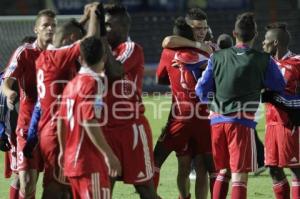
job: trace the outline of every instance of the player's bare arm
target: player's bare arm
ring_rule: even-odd
[[[79,23],[83,26],[86,24],[89,19],[90,15],[90,12],[91,6],[94,4],[92,3],[88,4],[86,4],[84,8],[84,13],[81,17],[79,21]]]
[[[197,48],[206,52],[210,54],[213,52],[212,48],[207,44],[206,44],[203,42],[193,41],[183,37],[175,35],[173,35],[165,37],[162,43],[162,47],[165,48],[171,48],[188,47]]]
[[[62,118],[58,118],[57,121],[57,134],[59,145],[60,152],[59,153],[58,159],[58,163],[61,168],[63,168],[63,163],[65,147],[65,138],[66,134],[65,125],[63,122]]]
[[[98,19],[96,13],[96,12],[98,8],[98,4],[95,3],[90,6],[90,14],[88,28],[86,36],[84,38],[93,36],[98,35],[99,25]]]
[[[108,78],[110,80],[118,79],[123,76],[124,72],[124,68],[122,64],[118,61],[115,58],[112,53],[111,48],[108,42],[106,35],[107,34],[105,20],[105,13],[103,7],[103,5],[100,5],[100,10],[99,8],[100,13],[98,14],[100,14],[99,19],[100,17],[100,30],[101,40],[103,44],[105,51],[105,53],[107,57],[107,61],[105,65],[105,71]]]
[[[101,128],[98,125],[98,121],[95,119],[91,119],[93,120],[83,121],[83,126],[92,142],[95,146],[104,156],[107,163],[109,167],[109,174],[111,177],[115,177],[119,175],[121,175],[121,165],[118,159],[115,155],[103,136]]]
[[[17,92],[12,89],[15,79],[11,78],[8,78],[4,79],[4,80],[1,88],[3,93],[7,98],[7,105],[10,110],[13,110],[14,108],[14,101],[16,100],[17,96]]]

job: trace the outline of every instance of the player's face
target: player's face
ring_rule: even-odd
[[[192,27],[195,39],[198,41],[203,42],[205,38],[209,28],[207,22],[207,20],[189,20],[188,24]]]
[[[105,17],[105,25],[107,33],[107,38],[109,43],[113,48],[117,46],[119,43],[122,37],[122,32],[123,30],[117,17],[114,17],[108,14],[106,14]]]
[[[41,16],[37,23],[35,27],[35,33],[37,34],[37,38],[42,41],[46,43],[51,43],[52,41],[56,26],[56,20],[57,19],[46,16]]]
[[[263,48],[264,52],[271,53],[269,54],[274,55],[276,51],[275,39],[271,31],[267,31],[265,35],[265,38],[263,42],[262,43]]]

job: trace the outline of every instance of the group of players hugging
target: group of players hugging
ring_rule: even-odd
[[[119,3],[107,4],[93,2],[86,5],[82,16],[79,21],[71,19],[57,27],[56,14],[50,9],[41,10],[36,17],[34,28],[36,36],[35,40],[27,40],[15,50],[5,70],[1,75],[0,149],[5,152],[5,177],[12,177],[9,195],[10,199],[35,198],[36,186],[39,173],[44,171],[42,199],[55,198],[110,199],[116,179],[133,185],[141,199],[161,199],[158,193],[160,169],[171,152],[175,151],[178,162],[177,184],[179,193],[178,199],[191,199],[189,174],[192,164],[196,172],[195,199],[207,199],[209,187],[212,199],[226,199],[230,179],[232,180],[231,199],[246,199],[248,173],[257,170],[255,135],[255,114],[261,101],[266,103],[266,124],[265,165],[269,167],[276,199],[290,199],[290,187],[282,168],[290,168],[292,175],[291,194],[293,198],[300,198],[300,161],[299,112],[300,58],[289,50],[290,35],[285,23],[273,23],[267,26],[264,40],[262,44],[264,52],[254,50],[253,45],[258,33],[253,13],[244,13],[238,16],[234,25],[233,35],[236,42],[234,46],[230,35],[220,35],[217,45],[212,42],[211,33],[207,21],[207,15],[198,7],[190,8],[185,17],[177,17],[173,27],[173,35],[165,37],[162,43],[163,49],[156,75],[159,84],[170,85],[172,93],[172,102],[167,122],[153,150],[151,127],[144,115],[145,109],[142,100],[142,83],[144,72],[144,54],[141,46],[130,39],[129,35],[131,19],[125,7]]]

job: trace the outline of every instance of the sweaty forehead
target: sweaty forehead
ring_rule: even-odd
[[[188,23],[192,28],[202,28],[207,27],[207,20],[189,20]]]

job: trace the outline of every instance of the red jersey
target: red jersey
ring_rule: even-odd
[[[202,70],[199,68],[203,64],[207,64],[208,57],[210,56],[206,53],[195,49],[182,48],[178,49],[164,49],[162,53],[159,65],[156,73],[158,78],[164,78],[167,74],[169,77],[173,97],[174,107],[174,113],[179,119],[181,115],[182,116],[192,116],[194,113],[196,105],[199,101],[197,96],[195,94],[195,86]],[[172,66],[172,61],[175,60],[181,65],[177,67]],[[207,106],[203,107],[206,109]]]
[[[103,105],[99,85],[99,76],[90,69],[86,67],[82,67],[76,77],[68,83],[63,92],[59,115],[63,120],[66,126],[66,141],[64,165],[64,169],[65,175],[70,177],[75,176],[80,176],[86,174],[97,172],[103,172],[108,173],[104,158],[100,152],[91,141],[88,136],[82,125],[83,120],[99,119],[101,110]]]
[[[289,51],[281,60],[277,60],[276,62],[277,64],[280,68],[286,82],[285,92],[290,95],[299,95],[300,93],[300,56],[294,54]],[[288,125],[289,121],[287,113],[271,104],[266,104],[266,121],[268,125],[277,124]]]
[[[40,120],[39,127],[43,127],[47,122],[53,122],[53,117],[57,110],[57,102],[58,98],[62,93],[67,81],[73,78],[76,70],[77,64],[77,60],[80,54],[80,47],[79,42],[77,42],[71,45],[56,49],[51,47],[41,53],[39,57],[36,61],[36,73],[37,83],[38,97],[40,102],[42,114]]]
[[[128,124],[128,121],[133,121],[138,118],[140,114],[143,114],[145,109],[142,100],[141,96],[142,92],[142,83],[144,71],[144,55],[142,47],[135,43],[131,41],[127,41],[120,44],[113,51],[113,55],[117,58],[115,59],[119,61],[123,64],[124,70],[124,75],[123,79],[115,81],[109,86],[108,91],[106,96],[104,96],[104,101],[107,106],[107,111],[104,117],[107,118],[106,127],[111,128],[120,125]]]
[[[19,109],[18,126],[23,129],[27,129],[30,123],[31,116],[37,97],[36,85],[35,66],[35,61],[39,56],[42,51],[38,47],[36,41],[32,44],[26,43],[18,48],[17,49],[12,56],[8,64],[4,74],[3,78],[8,78],[8,77],[16,79],[18,81],[19,91],[19,97],[20,105]]]

